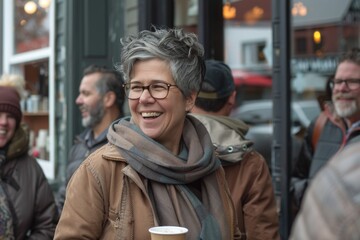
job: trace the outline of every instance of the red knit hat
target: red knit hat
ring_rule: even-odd
[[[22,114],[20,106],[20,98],[18,93],[15,88],[11,87],[8,87],[0,86],[0,112],[6,112],[11,114],[15,117],[17,125],[18,127],[20,123],[22,118]]]

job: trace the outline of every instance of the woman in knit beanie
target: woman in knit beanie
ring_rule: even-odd
[[[10,114],[15,118],[16,122],[16,126],[18,127],[20,123],[22,118],[22,114],[20,106],[20,97],[15,89],[11,87],[6,87],[0,86],[0,112],[5,112]]]
[[[4,84],[3,77],[0,81],[0,214],[1,218],[0,225],[0,239],[18,240],[27,239],[53,239],[54,230],[58,219],[58,215],[52,191],[41,168],[35,159],[28,154],[29,146],[29,139],[28,134],[21,124],[22,114],[20,106],[20,92],[15,86]]]

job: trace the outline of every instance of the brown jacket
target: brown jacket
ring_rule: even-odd
[[[244,239],[251,240],[275,240],[280,239],[279,232],[279,217],[277,213],[275,197],[270,172],[265,160],[262,155],[251,148],[252,142],[243,138],[249,128],[241,121],[227,117],[223,117],[207,115],[202,115],[192,114],[196,117],[203,123],[209,132],[217,153],[223,164],[227,181],[237,213],[239,227]]]
[[[269,239],[273,240],[280,239],[278,228],[279,230],[278,219],[279,217],[276,210],[276,205],[271,178],[267,165],[264,159],[260,154],[253,150],[249,150],[244,156],[242,161],[240,161],[234,165],[224,166],[225,174],[238,216],[238,222],[240,230],[243,222],[243,228],[246,233],[246,239],[251,240],[259,239],[257,240]]]
[[[126,163],[125,159],[121,157],[116,147],[112,144],[108,143],[88,157],[80,166],[75,173],[70,181],[67,189],[66,198],[63,211],[55,233],[55,239],[119,239],[123,240],[134,239],[144,240],[150,239],[149,228],[155,226],[154,213],[149,197],[145,188],[144,181],[139,174]],[[227,189],[221,192],[223,198],[229,200],[227,204],[233,208]],[[233,215],[229,217],[231,222],[235,222]],[[220,174],[223,174],[223,169],[219,167]]]

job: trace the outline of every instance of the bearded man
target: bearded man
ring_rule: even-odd
[[[320,115],[323,120],[321,124],[316,124],[320,116],[311,123],[308,130],[308,134],[305,136],[304,143],[297,162],[294,168],[292,176],[291,192],[293,197],[293,201],[295,209],[299,209],[303,196],[309,181],[326,164],[328,160],[342,150],[344,147],[360,140],[360,49],[355,48],[343,55],[339,61],[334,78],[330,80],[329,85],[331,89],[332,103],[325,105],[324,110]],[[314,143],[315,135],[317,140]]]
[[[122,111],[124,99],[123,85],[123,79],[117,71],[95,65],[91,65],[84,70],[83,77],[79,89],[79,94],[76,100],[76,104],[78,105],[82,115],[82,124],[85,129],[82,133],[75,138],[75,142],[70,151],[67,167],[66,180],[58,191],[57,202],[58,207],[61,212],[65,199],[66,185],[75,171],[86,157],[95,150],[107,143],[107,133],[109,125],[114,121],[122,116]]]

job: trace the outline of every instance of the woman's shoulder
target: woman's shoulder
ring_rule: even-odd
[[[92,153],[84,160],[76,171],[77,172],[83,172],[79,174],[90,174],[97,178],[106,178],[110,172],[120,170],[127,166],[127,163],[124,157],[121,155],[116,146],[110,143],[107,143]]]
[[[26,191],[31,191],[38,188],[38,186],[44,183],[48,183],[47,179],[44,172],[42,168],[36,159],[26,153],[25,155],[13,159],[5,166],[4,173],[7,176],[11,176],[14,180],[19,186],[20,188],[29,189]]]
[[[88,164],[101,165],[111,164],[112,162],[119,163],[126,163],[126,159],[123,157],[118,149],[118,147],[111,143],[107,143],[102,146],[93,152],[86,158],[84,162]]]
[[[17,167],[17,169],[23,169],[29,171],[33,171],[37,173],[39,172],[43,172],[43,171],[40,165],[36,159],[32,156],[28,154],[25,154],[23,155],[11,160]]]

